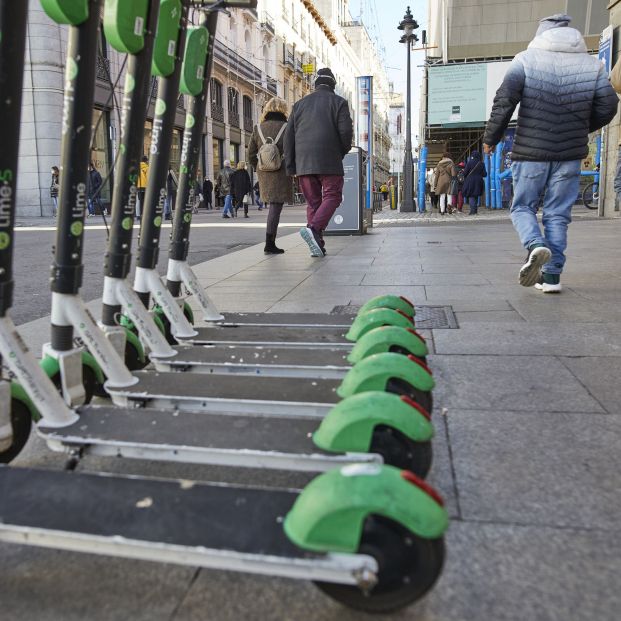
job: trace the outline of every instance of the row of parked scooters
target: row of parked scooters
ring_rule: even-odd
[[[9,316],[13,287],[13,247],[24,47],[28,2],[0,1],[0,110],[8,132],[0,157],[2,213],[0,220],[0,354],[12,375],[0,383],[0,462],[9,464],[21,453],[34,427],[50,449],[68,454],[66,471],[0,467],[0,541],[172,563],[312,580],[327,594],[349,607],[374,612],[396,610],[421,598],[441,575],[448,518],[439,494],[423,480],[431,465],[433,377],[426,363],[427,343],[415,330],[415,307],[405,298],[387,295],[372,299],[354,316],[322,314],[219,314],[187,262],[193,197],[207,93],[218,13],[227,6],[248,6],[257,2],[159,0],[40,0],[49,18],[68,27],[58,225],[52,276],[51,339],[39,364],[24,345]],[[104,260],[105,273],[101,321],[95,321],[80,298],[83,269],[86,167],[91,146],[91,117],[100,26],[111,46],[127,55],[121,137],[114,184],[109,244]],[[78,465],[92,455],[166,462],[318,473],[302,491],[285,489],[81,472]],[[176,207],[165,283],[157,272],[164,195],[178,94],[185,94],[187,110]],[[158,80],[150,170],[142,218],[134,282],[129,282],[137,172],[152,75]],[[187,298],[191,295],[203,325],[197,327]],[[188,25],[189,9],[199,9],[200,23]]]

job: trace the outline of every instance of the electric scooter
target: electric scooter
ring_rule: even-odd
[[[132,477],[24,469],[0,468],[0,541],[109,555],[314,580],[327,595],[353,608],[370,611],[396,610],[422,597],[432,587],[441,571],[444,553],[443,536],[448,521],[439,496],[415,475],[386,466],[354,464],[322,474],[301,492]],[[16,177],[22,64],[28,3],[0,0],[0,109],[12,128],[10,145],[0,157],[4,174],[3,196],[9,209],[9,242],[13,228],[15,200],[13,181]],[[79,73],[95,59],[79,54],[87,34],[96,36],[101,0],[41,0],[48,13],[61,23],[71,23],[67,81],[72,88]],[[5,296],[0,346],[11,368],[24,382],[39,409],[45,403],[44,393],[56,394],[51,381],[35,363],[5,319],[11,296]],[[54,408],[42,408],[44,421],[63,425],[71,411],[59,396]],[[63,126],[63,142],[79,142],[82,148],[89,146],[90,135],[82,136],[72,121]],[[71,207],[67,184],[61,185],[61,209]],[[11,262],[1,254],[2,267],[10,270],[2,283],[12,283]],[[79,171],[69,170],[69,174],[76,179]],[[75,107],[66,101],[66,112]]]
[[[150,435],[145,420],[134,414],[137,429],[141,431],[130,436],[124,434],[131,426],[117,409],[111,417],[111,410],[92,406],[79,408],[79,424],[71,427],[77,416],[65,405],[59,407],[57,394],[50,397],[58,412],[43,416],[38,432],[56,449],[75,451],[81,454],[89,452],[108,454],[112,451],[130,456],[149,455],[154,458],[175,460],[184,447],[191,446],[192,460],[197,463],[223,463],[225,452],[230,464],[241,461],[234,453],[245,454],[244,463],[255,467],[263,459],[258,446],[249,451],[233,428],[220,423],[223,432],[218,436],[214,430],[214,441],[207,446],[196,445],[195,437],[210,437],[207,417],[202,422],[198,416],[180,416],[175,412],[150,412],[151,416],[159,416],[158,434],[170,435],[170,440],[164,442]],[[407,451],[406,458],[414,461],[418,458],[410,443],[415,442],[422,446],[423,465],[415,468],[424,475],[430,459],[430,452],[427,448],[432,432],[426,412],[413,406],[414,410],[403,415],[403,403],[393,400],[391,407],[379,406],[366,409],[366,417],[370,417],[364,432],[348,450],[343,442],[343,433],[337,433],[340,428],[327,417],[324,430],[317,434],[316,446],[327,452],[338,453],[357,451],[359,447],[365,445],[376,454],[369,459],[390,459],[385,437],[378,446],[377,435],[384,435],[384,428],[389,428],[397,434],[393,454],[403,454],[404,438]],[[71,193],[71,188],[79,188],[86,174],[85,168],[72,167],[66,160],[70,157],[78,161],[88,161],[83,152],[89,150],[89,125],[75,125],[83,121],[78,115],[86,106],[83,100],[67,97],[64,116],[67,120],[63,138],[63,169],[66,173],[65,185],[61,186],[61,208],[58,238],[65,239],[68,230],[73,231],[75,270],[81,274],[82,227],[84,212],[68,226],[67,215],[76,216],[67,198],[77,200]],[[88,41],[96,40],[97,24],[93,15],[71,28],[67,80],[67,93],[79,93],[84,97],[93,92],[94,75],[88,73],[89,56],[84,51]],[[317,429],[317,414],[313,414],[314,420],[307,420],[304,434],[294,425],[288,434],[283,431],[277,435],[283,445],[275,448],[285,459],[300,461],[300,469],[315,469],[309,464],[316,461],[307,433]],[[347,390],[343,395],[367,392],[378,388],[355,378],[344,385]],[[44,410],[50,387],[30,394],[33,410]],[[28,437],[19,427],[18,442],[10,444],[6,454],[13,458]],[[329,455],[322,458],[324,463],[337,463],[341,461],[359,461],[368,457]],[[65,266],[57,248],[55,272],[61,282],[66,282]],[[237,423],[249,425],[249,408],[247,403],[238,409]],[[92,330],[89,342],[98,342],[97,326],[81,326],[81,331]],[[79,282],[72,281],[75,286],[72,304],[80,309]],[[250,408],[263,418],[262,424],[266,427],[272,422],[260,408]],[[361,425],[365,416],[358,415],[356,419],[339,423],[344,430],[348,423]],[[218,425],[218,416],[213,415],[208,420],[215,430]],[[423,374],[423,387],[429,392],[432,387]],[[280,408],[280,420],[290,414],[287,408]],[[265,443],[263,453],[275,450],[273,434],[271,449]],[[287,453],[284,447],[289,444],[298,448]],[[322,419],[331,408],[324,406],[321,410]],[[28,388],[30,379],[27,373],[22,383]],[[326,429],[332,428],[332,440],[327,439]],[[206,434],[195,435],[197,424]],[[285,426],[284,422],[274,420],[273,425]],[[338,420],[340,409],[330,417]],[[114,363],[125,371],[120,359]],[[119,356],[112,347],[111,358]],[[95,351],[99,358],[105,360],[100,351]],[[397,354],[378,354],[395,358]],[[75,69],[73,63],[85,63]],[[111,345],[106,339],[102,339],[103,345]],[[360,375],[359,368],[351,371]],[[271,437],[268,430],[263,436]],[[68,151],[68,143],[74,151]],[[229,417],[228,423],[236,422]],[[154,429],[152,418],[150,429]],[[7,462],[8,457],[0,455]],[[236,442],[238,449],[232,448]]]

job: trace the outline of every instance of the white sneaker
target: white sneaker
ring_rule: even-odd
[[[560,293],[562,290],[562,286],[560,282],[556,284],[552,284],[543,282],[539,282],[535,284],[535,288],[545,293]]]
[[[321,247],[316,239],[312,229],[309,227],[304,227],[300,229],[300,234],[303,239],[309,247],[310,252],[312,257],[323,257],[324,255],[321,249]]]
[[[532,287],[537,283],[541,276],[541,268],[551,259],[551,252],[547,247],[539,246],[530,251],[526,261],[520,270],[519,277],[519,284],[525,287]]]

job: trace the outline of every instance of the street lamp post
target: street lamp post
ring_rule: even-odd
[[[398,29],[404,32],[399,42],[405,43],[407,50],[407,81],[406,104],[406,137],[403,169],[404,190],[400,210],[403,212],[414,212],[413,184],[413,165],[411,135],[411,81],[410,52],[412,42],[419,41],[413,31],[418,28],[418,23],[414,20],[408,5],[406,13],[403,19],[399,24]]]

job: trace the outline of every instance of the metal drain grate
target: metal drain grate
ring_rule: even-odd
[[[456,329],[459,327],[453,310],[451,306],[419,306],[415,306],[416,314],[415,321],[417,329]],[[333,308],[330,314],[355,315],[360,309],[361,305],[340,305]]]

